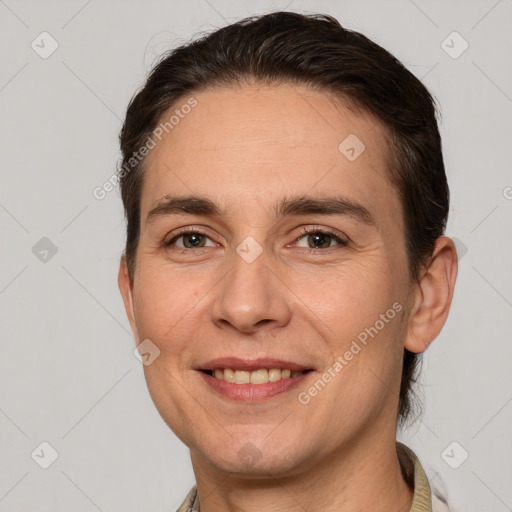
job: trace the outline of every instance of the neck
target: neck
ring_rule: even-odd
[[[197,453],[191,452],[193,466],[196,478],[201,512],[213,512],[224,511],[235,512],[278,511],[291,512],[309,510],[356,512],[367,510],[374,512],[385,512],[391,510],[408,511],[411,507],[413,492],[404,481],[396,452],[394,431],[392,436],[382,440],[382,435],[371,441],[360,436],[343,447],[325,457],[308,460],[292,473],[282,474],[262,471],[260,475],[242,475],[225,472],[204,461]]]

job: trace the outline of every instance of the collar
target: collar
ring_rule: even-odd
[[[414,489],[413,501],[409,512],[432,512],[431,489],[425,472],[419,460],[412,450],[400,442],[396,443],[397,454],[404,478],[409,486]],[[199,503],[196,484],[194,485],[181,505],[176,512],[200,512]]]

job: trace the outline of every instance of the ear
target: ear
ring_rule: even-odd
[[[124,253],[120,261],[118,277],[118,284],[123,300],[127,316],[135,339],[136,345],[138,345],[140,341],[135,318],[133,298],[133,284],[130,279],[127,265]]]
[[[458,267],[457,252],[453,242],[450,238],[442,236],[436,240],[433,253],[427,268],[423,270],[422,276],[416,284],[414,295],[414,305],[410,316],[407,335],[404,346],[410,351],[416,353],[424,352],[432,341],[437,337],[446,321],[452,300]]]

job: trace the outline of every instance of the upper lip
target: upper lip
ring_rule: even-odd
[[[280,369],[288,369],[292,371],[304,371],[312,368],[294,362],[271,358],[243,359],[235,357],[224,357],[211,360],[199,365],[197,369],[202,370],[228,369],[237,370],[253,371],[266,368],[267,369],[271,369],[275,368]]]

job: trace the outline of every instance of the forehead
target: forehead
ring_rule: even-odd
[[[211,89],[192,94],[198,104],[185,115],[164,135],[147,157],[141,208],[145,213],[162,197],[168,194],[208,195],[222,204],[233,201],[243,204],[244,199],[259,197],[261,201],[274,200],[285,191],[298,195],[322,195],[333,191],[362,198],[366,197],[378,207],[389,210],[389,202],[397,201],[387,178],[387,146],[384,127],[370,114],[350,109],[331,94],[303,86],[282,84],[274,86],[258,85]],[[161,117],[164,124],[190,97],[182,97]]]

